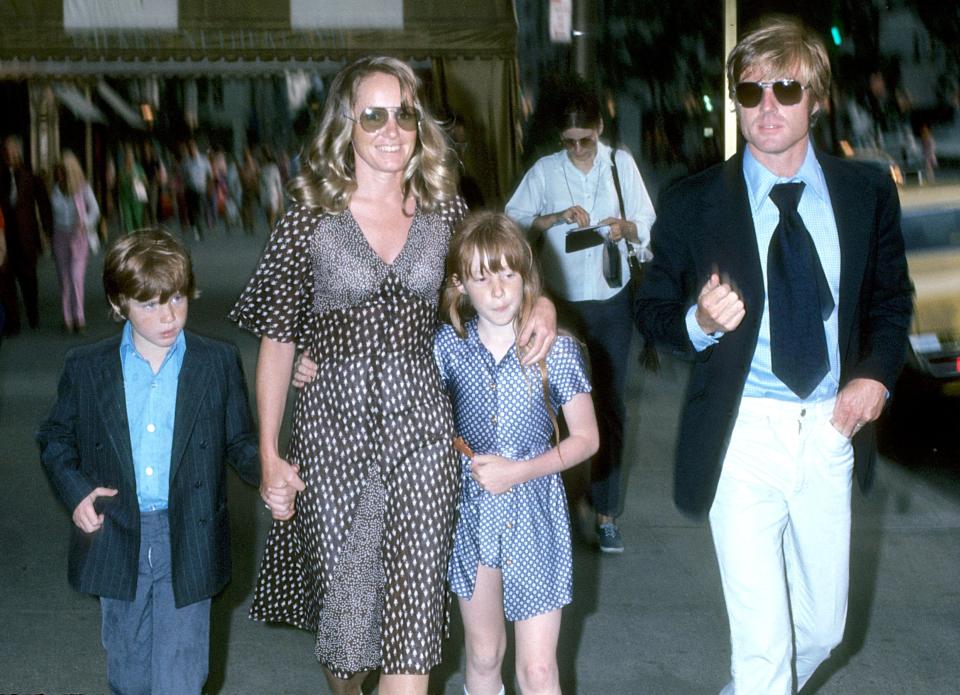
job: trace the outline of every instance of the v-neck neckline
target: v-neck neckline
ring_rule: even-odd
[[[392,261],[388,262],[375,250],[366,236],[359,222],[348,207],[344,210],[349,214],[355,230],[360,237],[364,246],[370,255],[376,259],[383,266],[391,269],[395,269],[398,263],[405,254],[411,242],[419,214],[419,206],[416,206],[407,231],[406,238]]]

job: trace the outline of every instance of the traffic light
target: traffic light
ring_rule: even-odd
[[[842,37],[840,27],[835,24],[831,26],[830,32],[833,42],[835,46],[841,46],[842,42]]]

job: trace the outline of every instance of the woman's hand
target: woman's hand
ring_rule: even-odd
[[[292,384],[294,388],[300,389],[313,381],[318,372],[318,366],[310,357],[309,348],[300,353],[294,365],[294,371],[292,379]]]
[[[540,359],[545,359],[557,337],[557,331],[556,308],[550,300],[542,296],[537,300],[529,317],[521,329],[517,339],[517,343],[522,355],[521,363],[526,366],[537,363]]]
[[[522,463],[491,454],[474,455],[471,464],[471,476],[483,490],[495,495],[509,491],[513,486],[524,481],[518,474],[522,472]]]
[[[623,238],[632,243],[639,243],[637,227],[633,222],[624,219],[612,217],[608,217],[601,221],[600,224],[609,226],[609,237],[611,241],[618,241]]]
[[[537,235],[561,223],[574,224],[578,227],[582,227],[589,226],[590,222],[589,215],[585,209],[578,205],[574,205],[561,211],[550,213],[546,213],[535,217],[532,221],[529,230]]]
[[[576,224],[579,227],[585,227],[590,225],[590,219],[589,215],[585,209],[578,205],[574,205],[556,214],[559,218],[555,224],[560,222]]]
[[[299,476],[299,466],[292,465],[283,459],[275,457],[270,460],[265,460],[262,455],[262,469],[260,491],[261,498],[271,512],[273,518],[279,520],[288,520],[294,515],[296,493],[305,490],[305,484]]]

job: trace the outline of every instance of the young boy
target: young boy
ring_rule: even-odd
[[[258,450],[239,353],[234,346],[184,331],[190,299],[197,296],[190,258],[185,248],[166,232],[147,230],[124,237],[112,246],[104,261],[103,284],[116,319],[125,321],[121,335],[68,352],[54,407],[37,435],[43,466],[73,520],[68,579],[75,590],[100,596],[109,685],[113,693],[200,693],[208,672],[210,602],[230,579],[229,526],[226,499],[225,463],[229,463],[246,482],[256,485],[259,480]]]

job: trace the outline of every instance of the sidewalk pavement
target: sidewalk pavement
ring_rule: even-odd
[[[565,610],[558,654],[564,693],[579,695],[692,695],[717,693],[727,679],[729,654],[726,618],[708,528],[676,513],[671,500],[671,464],[678,406],[686,378],[685,365],[667,359],[659,376],[634,372],[630,384],[625,511],[620,521],[627,550],[620,556],[605,556],[576,538],[574,603]],[[69,517],[53,496],[40,467],[32,435],[53,400],[64,353],[73,344],[106,336],[119,329],[108,321],[99,283],[101,256],[92,259],[87,281],[89,328],[84,339],[59,333],[57,286],[50,257],[41,260],[42,328],[3,342],[0,353],[0,555],[5,559],[0,569],[0,693],[107,693],[96,600],[74,593],[65,582]],[[845,641],[804,692],[825,695],[943,695],[960,692],[960,589],[960,481],[956,468],[883,462],[871,496],[855,495],[851,598]],[[236,695],[326,693],[326,685],[314,656],[312,635],[295,629],[254,623],[245,617],[269,518],[255,492],[230,475],[234,580],[214,603],[210,678],[206,692]],[[188,326],[197,331],[235,341],[241,346],[252,393],[257,341],[226,322],[225,315],[256,262],[265,237],[220,236],[193,245],[201,298],[191,304]],[[462,630],[455,612],[443,664],[432,673],[430,693],[462,694]],[[568,476],[571,495],[583,488],[584,469]],[[513,668],[508,665],[504,676],[512,693]]]

